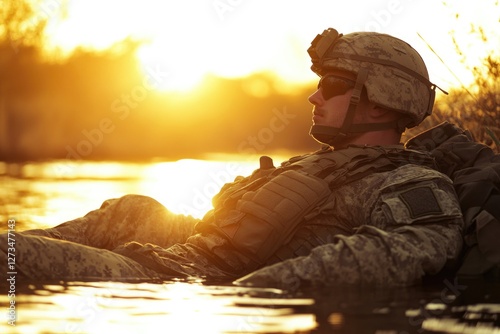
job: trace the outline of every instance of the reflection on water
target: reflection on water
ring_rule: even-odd
[[[457,306],[448,308],[444,305],[438,305],[438,310],[445,314],[446,317],[425,319],[422,324],[422,328],[428,331],[455,333],[466,333],[474,331],[477,333],[500,333],[500,304],[484,303],[486,304],[479,304],[463,306]],[[435,306],[427,305],[425,310],[435,310]]]
[[[74,282],[64,285],[29,286],[17,300],[20,306],[18,322],[12,333],[155,333],[159,332],[178,333],[291,333],[299,331],[306,332],[316,327],[314,315],[294,313],[294,307],[310,305],[314,300],[304,298],[285,299],[280,297],[280,291],[268,290],[253,290],[230,287],[203,286],[195,283],[172,282],[163,284],[93,283]],[[258,294],[273,294],[275,298],[260,298]],[[3,323],[0,329],[8,329]]]
[[[448,283],[430,286],[388,290],[349,288],[311,289],[292,294],[276,289],[254,289],[229,286],[205,285],[200,282],[185,282],[178,281],[158,283],[76,282],[55,282],[16,287],[16,326],[10,326],[4,317],[0,325],[1,333],[208,333],[375,333],[379,334],[438,333],[500,333],[500,303],[498,286],[494,297],[495,286],[479,285],[482,292],[475,291],[467,292],[473,286],[461,286],[462,292],[458,295],[443,289]],[[9,299],[4,293],[0,298],[0,307],[6,315],[9,305]]]
[[[297,333],[500,333],[500,285],[481,282],[460,283],[443,279],[426,286],[392,290],[368,289],[310,289],[291,294],[283,291],[271,289],[252,289],[204,284],[200,282],[117,283],[105,282],[53,282],[46,284],[16,285],[15,297],[17,318],[15,327],[8,324],[9,290],[2,273],[0,301],[1,316],[0,333]],[[158,200],[174,212],[191,214],[200,218],[210,206],[210,199],[224,183],[232,180],[238,175],[248,175],[257,165],[257,160],[239,162],[186,160],[175,162],[162,162],[146,164],[134,163],[61,161],[29,164],[0,164],[0,203],[1,231],[7,230],[7,219],[16,218],[16,230],[38,227],[49,227],[80,216],[100,206],[104,200],[130,193],[148,195]]]
[[[18,222],[24,227],[29,228],[42,226],[47,227],[82,216],[91,210],[98,209],[104,200],[130,194],[139,194],[151,196],[166,206],[171,211],[200,217],[211,208],[211,199],[224,183],[233,181],[237,175],[247,175],[258,166],[257,160],[241,161],[219,161],[182,160],[174,162],[138,163],[56,161],[44,163],[8,164],[0,162],[0,176],[2,184],[0,191],[0,216],[4,220],[8,217],[16,217]],[[5,230],[5,226],[0,226],[0,230]]]

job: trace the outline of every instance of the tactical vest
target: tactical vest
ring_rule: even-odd
[[[473,141],[469,133],[447,122],[444,122],[411,139],[404,146],[408,148],[428,150],[435,159],[439,170],[450,177],[453,181],[462,211],[465,223],[465,232],[464,239],[465,243],[463,261],[457,273],[458,276],[463,278],[486,275],[498,280],[500,279],[500,220],[500,155],[496,154],[487,146]]]
[[[213,201],[214,209],[207,214],[197,226],[198,231],[217,233],[226,238],[234,248],[252,260],[256,267],[265,264],[281,246],[288,243],[300,226],[320,210],[317,210],[338,187],[362,178],[368,174],[393,170],[400,166],[411,163],[435,167],[431,156],[418,151],[404,149],[400,146],[384,147],[366,147],[352,146],[345,149],[335,151],[327,147],[312,154],[291,158],[276,169],[265,159],[261,159],[262,167],[254,172],[250,177],[225,185]]]

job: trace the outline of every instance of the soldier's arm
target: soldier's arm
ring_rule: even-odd
[[[241,279],[236,283],[287,288],[294,288],[306,282],[310,284],[331,285],[344,284],[401,286],[415,284],[425,275],[436,274],[448,263],[458,258],[462,244],[462,219],[451,181],[437,174],[431,172],[415,180],[395,175],[386,183],[386,187],[381,190],[380,198],[372,211],[372,222],[359,228],[352,236],[335,236],[330,243],[317,247],[307,256],[288,260],[259,270]]]
[[[256,286],[269,286],[287,289],[294,288],[305,283],[316,285],[331,285],[344,284],[404,286],[415,284],[426,274],[433,274],[438,272],[445,264],[449,260],[457,256],[461,246],[461,237],[458,225],[453,222],[448,222],[449,226],[438,224],[417,227],[402,227],[398,230],[388,233],[376,228],[371,227],[366,229],[361,233],[348,237],[336,237],[334,242],[316,248],[307,256],[288,260],[259,270],[237,281],[238,284],[248,284]]]

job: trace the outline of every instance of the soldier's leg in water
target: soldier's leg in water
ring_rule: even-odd
[[[117,280],[138,279],[153,279],[159,277],[156,273],[133,260],[107,250],[94,248],[70,242],[43,237],[23,235],[16,233],[15,264],[16,277],[22,280],[72,280],[76,279],[83,280],[102,280],[113,279]],[[1,263],[7,263],[8,245],[6,233],[0,235],[0,259]]]
[[[90,212],[84,216],[49,229],[41,230],[32,230],[21,232],[25,235],[39,235],[73,242],[94,247],[107,249],[111,250],[122,244],[133,241],[141,243],[150,243],[165,247],[169,247],[174,244],[183,242],[194,233],[194,227],[198,220],[190,216],[178,215],[169,211],[161,204],[150,197],[138,195],[127,195],[120,198],[105,201],[99,209]]]

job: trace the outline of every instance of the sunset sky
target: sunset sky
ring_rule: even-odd
[[[313,38],[325,28],[332,27],[344,33],[361,30],[375,31],[392,34],[408,42],[420,52],[428,65],[432,81],[445,89],[461,85],[456,76],[465,84],[471,80],[453,46],[451,31],[466,54],[467,63],[475,65],[488,50],[498,45],[499,6],[493,1],[457,1],[446,4],[433,0],[413,1],[409,0],[343,1],[321,0],[301,1],[279,0],[268,1],[260,0],[191,0],[175,1],[153,0],[70,0],[68,7],[60,0],[44,0],[38,10],[38,15],[48,18],[47,37],[47,49],[59,48],[66,53],[79,46],[102,50],[127,37],[145,40],[136,54],[145,71],[160,70],[168,74],[168,80],[162,83],[160,89],[190,92],[207,73],[229,77],[245,76],[254,72],[271,71],[284,83],[298,84],[315,80],[315,75],[309,70],[310,62],[306,50]],[[497,36],[486,44],[470,33],[472,21],[482,26],[488,36]],[[430,45],[436,53],[431,52],[426,43]],[[445,61],[446,66],[439,60],[438,56]]]

